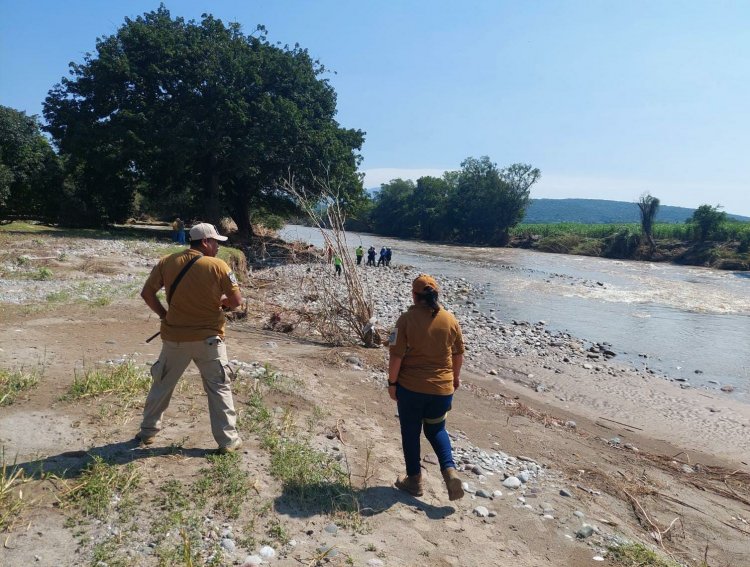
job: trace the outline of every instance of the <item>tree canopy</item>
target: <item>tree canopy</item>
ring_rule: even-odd
[[[698,240],[705,241],[709,239],[721,225],[727,220],[727,213],[721,210],[721,205],[713,206],[705,204],[698,207],[688,221],[696,227]]]
[[[269,43],[263,26],[246,36],[237,23],[227,24],[207,14],[198,22],[172,17],[163,4],[160,9],[126,21],[115,34],[97,39],[95,54],[87,54],[82,63],[70,63],[70,78],[65,78],[49,92],[44,108],[49,130],[76,179],[76,196],[83,207],[98,213],[104,221],[121,221],[131,213],[137,194],[154,209],[168,210],[214,222],[226,213],[234,219],[241,232],[251,232],[251,210],[283,210],[291,205],[277,189],[279,180],[293,172],[298,181],[315,188],[314,177],[327,177],[351,194],[362,193],[361,179],[357,172],[364,132],[342,128],[336,121],[336,92],[324,77],[326,69],[299,46],[283,47]]]
[[[50,144],[42,133],[37,118],[5,106],[0,106],[0,218],[21,217],[36,217],[47,218],[55,207],[59,186],[62,181],[60,163]]]
[[[504,244],[508,241],[510,229],[522,220],[529,201],[530,188],[540,177],[540,171],[527,164],[514,164],[501,169],[486,156],[481,158],[468,158],[462,162],[460,170],[445,173],[442,178],[422,177],[415,183],[409,180],[396,179],[382,185],[381,189],[375,197],[371,217],[372,224],[375,231],[386,235],[415,237],[430,240],[446,240],[490,244]]]

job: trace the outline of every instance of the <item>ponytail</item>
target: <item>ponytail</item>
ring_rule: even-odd
[[[438,301],[438,293],[435,289],[430,286],[425,286],[423,291],[415,296],[421,301],[419,302],[423,302],[432,309],[432,317],[434,318],[437,314],[441,307]]]

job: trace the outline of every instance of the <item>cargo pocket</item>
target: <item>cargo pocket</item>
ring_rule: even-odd
[[[205,376],[206,381],[216,384],[224,384],[229,385],[233,379],[234,375],[228,364],[223,364],[220,360],[216,360],[208,364],[205,370]]]

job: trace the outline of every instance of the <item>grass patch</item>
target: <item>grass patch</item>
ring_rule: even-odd
[[[133,463],[120,467],[108,463],[101,457],[95,456],[77,479],[78,483],[69,488],[62,494],[61,501],[63,505],[72,505],[79,509],[84,515],[104,519],[111,506],[116,504],[116,497],[123,498],[134,488],[139,484],[140,476]]]
[[[0,532],[10,529],[22,510],[26,503],[23,499],[23,492],[18,486],[26,481],[23,469],[17,466],[15,462],[10,466],[6,461],[4,446],[0,451]]]
[[[39,371],[26,372],[22,370],[12,371],[0,370],[0,407],[10,405],[24,392],[35,388],[38,384],[40,377]]]
[[[263,446],[271,452],[271,464],[270,471],[272,475],[282,481],[287,494],[302,505],[334,510],[342,509],[342,502],[347,510],[352,491],[348,481],[348,476],[336,460],[326,454],[311,447],[307,439],[286,438],[280,435],[267,435],[263,441]]]
[[[49,268],[45,267],[41,267],[31,275],[31,279],[38,281],[48,281],[52,279],[54,274]]]
[[[64,303],[69,302],[72,296],[70,291],[66,290],[60,290],[49,294],[45,297],[46,301],[50,303]]]
[[[196,483],[194,487],[195,493],[204,501],[210,497],[217,499],[213,508],[224,513],[228,518],[238,518],[243,505],[248,498],[252,488],[248,473],[242,470],[240,455],[235,452],[223,455],[218,454],[207,456],[209,467],[200,470],[202,476]]]
[[[352,485],[350,476],[338,461],[330,455],[312,446],[309,431],[303,435],[294,422],[294,416],[288,411],[277,419],[264,403],[261,389],[256,389],[250,397],[246,410],[241,413],[240,427],[248,428],[260,436],[261,446],[270,453],[270,474],[282,482],[285,496],[301,507],[316,513],[326,513],[342,517],[343,522],[359,531],[363,529],[357,492]]]
[[[132,283],[106,284],[98,282],[82,282],[68,288],[49,293],[45,296],[45,300],[49,303],[56,304],[65,304],[74,303],[87,304],[93,307],[101,307],[110,305],[117,298],[136,298],[141,290],[140,283]]]
[[[84,370],[82,375],[76,375],[72,384],[63,398],[65,400],[75,400],[117,393],[123,400],[127,401],[142,393],[147,392],[150,386],[151,378],[131,361],[119,365],[101,368],[93,368]]]
[[[628,543],[618,546],[609,548],[609,556],[612,560],[625,567],[681,567],[679,563],[663,557],[639,543]]]
[[[44,225],[29,222],[19,221],[15,221],[5,224],[0,224],[0,232],[13,232],[34,233],[38,233],[50,231],[58,231],[58,229]]]
[[[92,552],[91,566],[98,567],[105,565],[108,567],[127,567],[133,564],[132,559],[119,556],[119,543],[115,537],[111,537],[94,545]]]

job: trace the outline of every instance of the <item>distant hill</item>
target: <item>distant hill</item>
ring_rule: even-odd
[[[593,199],[533,199],[525,215],[523,223],[551,223],[564,222],[597,223],[627,223],[640,222],[639,210],[635,202],[628,202]],[[694,209],[663,205],[658,210],[656,222],[681,223],[693,215]],[[729,214],[730,218],[743,221],[750,221],[750,217]]]

